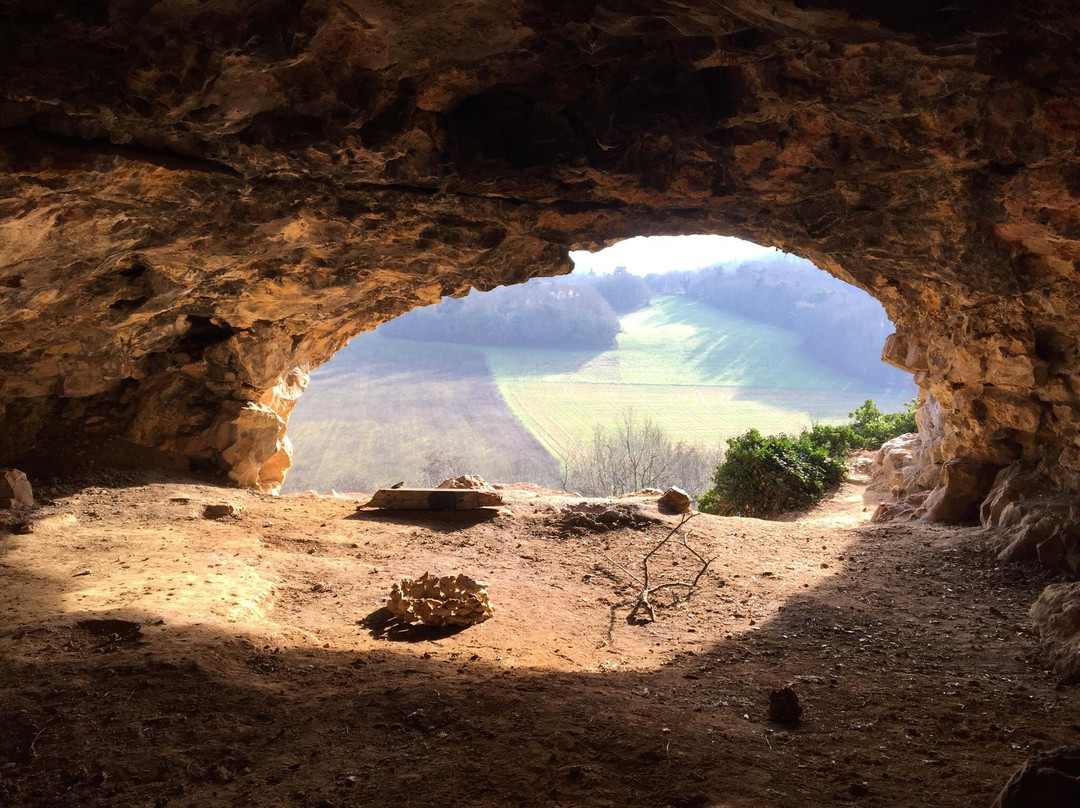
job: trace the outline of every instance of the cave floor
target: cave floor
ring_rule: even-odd
[[[63,483],[38,490],[47,499],[31,534],[0,526],[0,804],[7,806],[800,806],[986,806],[1016,766],[1034,752],[1080,740],[1078,692],[1045,670],[1025,616],[1045,581],[1034,570],[997,564],[976,528],[870,524],[861,486],[848,484],[836,499],[797,521],[775,522],[700,516],[691,521],[693,546],[718,557],[690,602],[665,603],[652,624],[626,622],[635,587],[607,558],[630,567],[675,519],[636,499],[655,521],[645,528],[595,532],[567,527],[556,508],[573,500],[527,486],[506,490],[507,508],[455,513],[356,513],[357,497],[298,495],[276,498],[186,481],[150,482],[115,474],[106,488]],[[497,612],[487,623],[452,634],[386,627],[378,611],[392,581],[426,572],[471,574],[486,581]],[[800,727],[774,725],[767,719],[768,692],[791,681],[806,711]],[[694,564],[660,552],[654,576],[687,576]],[[239,514],[215,520],[202,517],[205,504],[237,505]]]

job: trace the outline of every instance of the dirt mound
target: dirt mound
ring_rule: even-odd
[[[578,532],[600,533],[627,528],[640,529],[662,522],[655,514],[649,514],[645,508],[635,503],[590,502],[579,504],[565,505],[558,508],[557,513],[547,521],[564,533]]]

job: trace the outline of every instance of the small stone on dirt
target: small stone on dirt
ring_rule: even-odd
[[[34,503],[32,488],[26,476],[22,471],[15,469],[0,469],[0,508],[9,509],[16,507],[32,507]]]
[[[237,506],[228,503],[207,504],[203,511],[203,517],[207,519],[219,519],[237,515],[240,510]]]
[[[658,506],[661,512],[670,513],[677,513],[681,514],[691,512],[693,505],[693,499],[687,492],[680,488],[676,487],[671,487],[666,490],[658,500]]]
[[[782,688],[771,692],[769,698],[769,720],[775,723],[793,725],[799,724],[803,713],[803,708],[793,688],[790,684]]]

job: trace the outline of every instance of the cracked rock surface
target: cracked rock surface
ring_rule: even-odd
[[[1080,7],[1064,0],[882,4],[845,0],[614,3],[505,0],[288,0],[77,4],[0,0],[0,415],[0,462],[32,470],[63,449],[134,462],[215,469],[244,485],[274,491],[290,465],[286,423],[312,369],[361,331],[441,297],[569,270],[568,249],[599,247],[636,234],[722,233],[793,251],[881,299],[898,328],[883,350],[887,360],[914,373],[923,391],[917,477],[934,487],[943,513],[967,513],[999,469],[1020,461],[1061,492],[1080,491],[1080,46]],[[940,475],[936,469],[955,459],[966,472]],[[948,491],[963,476],[964,493]]]

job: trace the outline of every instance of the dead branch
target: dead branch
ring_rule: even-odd
[[[606,559],[641,587],[638,598],[627,619],[632,620],[643,610],[651,621],[656,621],[655,609],[650,599],[654,593],[667,589],[682,588],[686,590],[685,598],[689,598],[697,587],[701,579],[715,558],[707,559],[689,544],[690,531],[680,534],[681,529],[699,513],[694,512],[684,515],[678,524],[643,557],[641,563],[642,571],[640,577],[605,554]],[[697,559],[701,565],[693,579],[689,581],[678,580],[666,581],[656,584],[651,583],[651,572],[649,562],[657,552],[678,535],[677,542]]]

